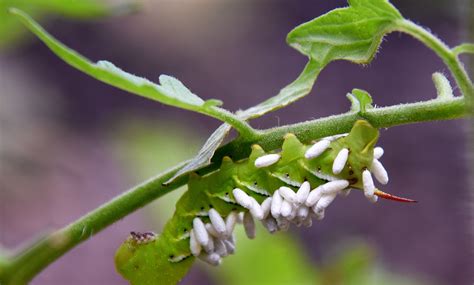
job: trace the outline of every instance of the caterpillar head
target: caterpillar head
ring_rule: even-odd
[[[152,232],[131,232],[127,238],[120,246],[117,250],[114,258],[116,270],[127,280],[132,284],[154,285],[157,284],[175,284],[180,281],[192,265],[194,258],[188,258],[178,263],[170,263],[168,255],[162,253],[167,253],[170,246],[168,242],[159,235]]]
[[[370,123],[364,120],[359,120],[355,122],[355,123],[347,137],[343,138],[348,144],[348,147],[353,151],[353,155],[357,155],[357,158],[360,158],[368,156],[373,156],[373,151],[379,137],[379,133],[378,129],[374,128]]]

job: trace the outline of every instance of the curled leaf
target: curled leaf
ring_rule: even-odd
[[[351,101],[352,106],[351,107],[351,111],[359,112],[362,116],[366,111],[367,109],[372,108],[372,98],[369,93],[363,90],[359,89],[353,89],[352,92],[347,94],[347,98]]]
[[[437,98],[440,99],[450,99],[454,97],[452,88],[450,83],[448,79],[441,73],[437,72],[432,75],[432,79],[437,91]]]

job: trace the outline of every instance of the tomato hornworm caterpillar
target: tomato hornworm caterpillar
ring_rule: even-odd
[[[354,125],[350,133],[323,138],[311,145],[302,144],[294,134],[286,134],[280,153],[266,153],[259,145],[253,145],[249,158],[234,162],[228,157],[224,157],[220,169],[205,176],[190,174],[188,189],[176,204],[176,211],[159,236],[149,233],[141,234],[133,233],[117,252],[116,259],[117,268],[123,276],[134,284],[158,283],[165,284],[178,282],[181,276],[165,276],[168,268],[178,269],[184,275],[196,257],[212,265],[219,265],[223,257],[235,252],[235,239],[232,233],[236,224],[242,223],[249,238],[255,238],[255,220],[261,221],[265,228],[272,233],[281,230],[287,230],[291,224],[310,227],[314,218],[319,220],[324,218],[325,210],[338,194],[347,195],[351,189],[362,190],[369,201],[376,202],[378,197],[405,202],[414,202],[413,200],[397,197],[383,192],[375,188],[372,175],[382,184],[388,184],[388,174],[378,159],[383,155],[383,149],[375,146],[379,136],[379,131],[364,120],[359,120]],[[138,273],[140,267],[153,268],[160,271],[154,281],[143,279],[144,273]],[[152,258],[152,266],[145,264],[146,257]],[[150,247],[150,249],[140,253],[141,247]]]

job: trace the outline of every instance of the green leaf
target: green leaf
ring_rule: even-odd
[[[215,130],[207,140],[196,156],[193,158],[171,178],[164,184],[168,184],[172,182],[177,178],[185,174],[195,171],[204,167],[210,164],[212,158],[216,150],[220,145],[230,130],[231,126],[227,124],[223,124]]]
[[[214,107],[218,107],[223,105],[223,102],[221,100],[215,99],[208,99],[207,101],[206,99],[204,106],[208,108]]]
[[[240,111],[236,114],[241,118],[246,120],[259,117],[269,112],[277,110],[289,104],[302,98],[310,92],[318,75],[323,67],[315,61],[310,60],[303,71],[296,80],[281,90],[278,95],[274,96],[259,104],[243,111]]]
[[[373,57],[385,33],[390,32],[394,26],[394,22],[403,18],[394,7],[385,0],[354,0],[349,2],[351,7],[336,9],[307,23],[300,25],[288,34],[287,42],[302,53],[309,56],[310,60],[301,74],[295,81],[280,91],[278,95],[246,110],[237,113],[241,119],[251,119],[261,116],[266,113],[279,109],[307,95],[311,90],[321,70],[331,61],[341,59],[353,61],[359,63],[368,63]]]
[[[363,114],[365,113],[367,109],[372,108],[372,98],[369,93],[363,90],[359,89],[354,89],[353,88],[352,93],[347,94],[347,98],[351,101],[352,105],[351,107],[351,111],[360,112],[358,113]]]
[[[399,12],[387,0],[352,0],[349,7],[343,8],[335,9],[309,22],[303,24],[297,27],[288,34],[287,41],[290,45],[302,53],[308,56],[320,64],[325,65],[334,60],[347,60],[359,63],[369,63],[374,56],[383,36],[394,28],[397,20],[403,19]]]
[[[474,44],[469,43],[465,43],[460,45],[459,45],[453,48],[452,50],[455,55],[458,55],[466,53],[473,54],[474,54]]]
[[[9,11],[15,15],[59,57],[67,63],[79,70],[101,81],[126,91],[172,106],[194,111],[226,121],[233,115],[228,112],[215,106],[222,103],[216,99],[205,101],[194,94],[178,80],[172,77],[164,75],[160,76],[159,80],[161,85],[156,84],[145,78],[126,72],[107,61],[99,61],[96,65],[76,52],[68,48],[49,34],[30,17],[26,14],[18,9],[13,8]],[[235,116],[231,119],[235,120]]]

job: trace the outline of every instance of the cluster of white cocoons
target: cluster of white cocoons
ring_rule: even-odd
[[[210,209],[208,213],[210,222],[205,224],[203,222],[199,217],[194,218],[193,223],[193,228],[190,233],[190,250],[193,255],[210,264],[216,266],[220,264],[223,257],[227,256],[235,252],[235,237],[233,233],[235,226],[239,221],[239,215],[235,212],[230,213],[225,220],[222,217],[215,209]]]
[[[246,192],[238,188],[232,189],[235,202],[248,210],[241,213],[232,212],[224,220],[216,210],[212,209],[208,212],[210,223],[205,224],[198,216],[193,222],[193,228],[190,234],[190,248],[193,255],[212,265],[219,265],[223,257],[235,253],[235,238],[233,234],[234,227],[238,223],[242,223],[247,236],[251,239],[255,238],[255,220],[260,221],[271,234],[280,230],[284,231],[288,230],[290,225],[311,227],[313,218],[320,220],[324,218],[325,210],[334,200],[338,194],[347,195],[349,191],[349,181],[328,175],[332,180],[313,189],[308,181],[302,183],[297,191],[285,186],[281,187],[275,191],[272,196],[265,199],[261,204]],[[364,194],[371,202],[376,202],[375,188],[372,173],[381,184],[388,184],[388,174],[379,160],[383,153],[383,148],[377,147],[374,150],[374,159],[370,168],[364,170],[362,175]],[[309,148],[305,154],[305,159],[312,159],[320,155],[327,149],[332,141],[344,135],[339,135],[322,139]],[[344,147],[338,153],[333,163],[332,170],[335,175],[341,173],[347,162],[350,150]],[[267,154],[256,159],[254,163],[257,168],[262,168],[270,166],[278,162],[282,156],[278,154]]]
[[[385,185],[389,182],[388,174],[381,162],[379,160],[385,152],[382,147],[376,147],[374,150],[374,158],[369,169],[365,169],[362,174],[362,178],[364,194],[370,202],[376,202],[378,197],[374,194],[376,189],[373,180],[372,173],[381,184]],[[332,141],[344,135],[337,135],[320,140],[308,149],[305,154],[305,159],[312,159],[317,157],[323,153],[329,146]],[[349,149],[343,147],[339,152],[333,162],[332,171],[334,175],[340,174],[346,165],[349,155]],[[349,190],[345,191],[347,195]]]
[[[381,162],[378,160],[383,156],[384,150],[380,147],[375,147],[374,150],[374,158],[372,164],[370,168],[363,171],[362,176],[363,185],[364,193],[368,200],[375,203],[378,197],[374,194],[376,189],[373,182],[372,173],[379,183],[385,185],[389,182],[388,174]]]

